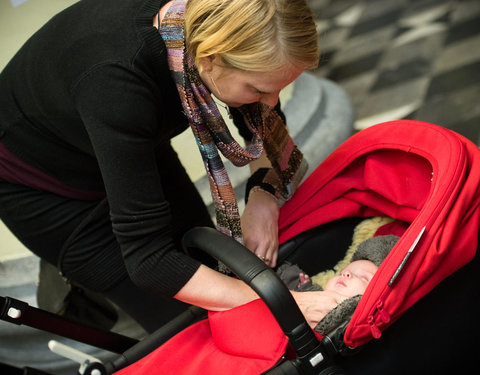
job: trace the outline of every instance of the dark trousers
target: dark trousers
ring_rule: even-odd
[[[128,276],[121,254],[120,248],[112,232],[107,199],[95,202],[74,200],[54,194],[7,182],[0,179],[0,218],[15,236],[30,250],[41,258],[59,268],[63,275],[90,290],[100,292],[119,306],[150,332],[161,326],[186,308],[184,304],[173,299],[151,294],[135,286]],[[173,221],[173,234],[175,243],[180,246],[181,237],[189,229],[195,226],[213,226],[212,222],[203,201],[171,147],[166,147],[158,157],[162,159],[158,165],[168,166],[167,170],[160,170],[165,195],[171,206]],[[209,258],[200,259],[208,263]]]

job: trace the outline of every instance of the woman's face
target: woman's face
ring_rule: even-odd
[[[347,297],[352,297],[363,294],[378,268],[373,262],[365,260],[359,260],[350,263],[346,268],[342,270],[339,276],[336,276],[330,279],[325,286],[324,290],[334,291]]]
[[[202,80],[211,92],[221,101],[231,107],[239,107],[245,104],[260,102],[269,106],[273,107],[277,104],[280,92],[285,87],[295,80],[304,70],[293,66],[288,66],[284,69],[271,72],[252,72],[240,70],[225,66],[225,65],[218,56],[214,55],[215,56],[201,59],[202,69],[200,73]]]

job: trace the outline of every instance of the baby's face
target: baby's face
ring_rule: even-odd
[[[344,269],[341,272],[339,276],[336,276],[330,279],[325,286],[324,290],[329,291],[334,291],[347,297],[352,297],[361,294],[363,294],[378,268],[373,262],[365,260],[359,260],[351,263]]]

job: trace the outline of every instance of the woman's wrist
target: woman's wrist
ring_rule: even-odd
[[[264,179],[270,168],[260,168],[252,174],[248,180],[246,185],[245,198],[245,202],[247,204],[251,194],[255,192],[260,191],[270,194],[276,201],[277,199],[275,195],[275,190],[274,186],[264,181]]]
[[[279,202],[276,196],[268,191],[259,186],[255,186],[251,188],[248,194],[248,197],[246,197],[246,202],[248,202],[251,198],[251,196],[258,193],[268,196],[274,200],[277,205],[279,205]]]
[[[249,302],[255,299],[259,298],[255,291],[244,282],[238,279],[224,275],[205,266],[201,265],[197,271],[187,283],[175,296],[175,298],[186,303],[195,305],[208,310],[215,311],[220,311],[229,309]]]

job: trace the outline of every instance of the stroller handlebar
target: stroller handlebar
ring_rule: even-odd
[[[223,263],[243,281],[249,285],[261,298],[270,310],[285,334],[289,339],[290,343],[303,367],[307,361],[307,366],[315,367],[317,363],[312,362],[312,358],[317,358],[321,348],[319,341],[309,326],[287,287],[278,277],[275,272],[244,246],[230,237],[212,228],[206,227],[196,227],[188,231],[181,240],[185,250],[193,248],[201,249]]]

